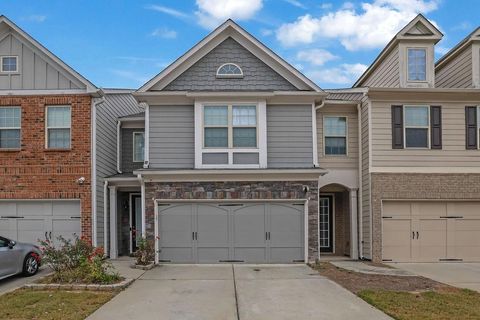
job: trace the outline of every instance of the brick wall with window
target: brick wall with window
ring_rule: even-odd
[[[40,96],[0,97],[0,199],[81,199],[82,235],[91,240],[91,97],[87,95],[71,95],[67,96]],[[80,185],[75,181],[82,176],[86,181]],[[47,109],[51,113],[47,122]],[[45,132],[49,132],[48,139]]]

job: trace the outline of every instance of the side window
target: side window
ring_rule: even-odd
[[[47,149],[69,149],[71,146],[71,106],[48,106],[46,109],[47,117],[46,126],[46,145]]]
[[[133,162],[143,162],[144,160],[145,145],[144,138],[144,132],[134,132],[133,135]]]
[[[20,139],[21,131],[21,107],[0,107],[0,149],[17,149],[21,147]]]
[[[347,117],[327,116],[324,119],[324,155],[347,155]]]
[[[429,133],[430,129],[429,112],[429,106],[405,106],[404,109],[405,145],[406,148],[429,148]]]
[[[0,71],[3,73],[14,73],[19,71],[18,68],[18,58],[15,56],[3,56],[2,58],[1,56]]]
[[[426,62],[427,56],[425,48],[408,48],[407,60],[408,72],[408,81],[426,81]]]
[[[9,243],[9,241],[7,239],[3,238],[0,237],[0,248],[3,247],[7,247]]]

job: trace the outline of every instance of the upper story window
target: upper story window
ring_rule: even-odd
[[[257,107],[244,105],[229,105],[225,106],[204,106],[204,148],[257,148]]]
[[[478,149],[480,144],[479,145],[480,137],[480,106],[467,106],[465,109],[466,131],[466,149]]]
[[[216,74],[217,78],[243,78],[243,72],[241,68],[237,65],[233,63],[228,63],[221,65],[217,70]]]
[[[408,148],[429,148],[430,123],[429,110],[429,106],[404,106],[404,113],[405,147]]]
[[[427,54],[425,48],[408,48],[407,50],[408,54],[407,55],[408,77],[408,81],[426,81],[426,74]]]
[[[47,117],[46,126],[46,145],[48,149],[69,149],[71,145],[71,106],[48,106],[46,109]]]
[[[324,151],[325,155],[347,155],[347,117],[331,116],[325,116],[324,119]]]
[[[20,142],[21,124],[21,107],[0,107],[0,148],[5,149],[17,149],[21,146]]]
[[[133,135],[133,162],[144,162],[145,146],[144,132],[134,132]]]
[[[1,69],[0,71],[3,72],[7,73],[18,72],[18,57],[14,56],[5,56],[1,57],[0,65]]]

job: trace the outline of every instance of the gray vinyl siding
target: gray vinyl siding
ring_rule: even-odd
[[[267,146],[268,168],[313,168],[312,105],[267,105]]]
[[[163,89],[165,91],[268,91],[274,90],[279,91],[290,91],[298,89],[233,39],[228,38],[216,47]],[[236,63],[243,71],[244,77],[240,79],[217,79],[216,76],[217,69],[224,63]]]
[[[85,85],[81,83],[76,79],[64,71],[60,71],[61,69],[55,62],[51,61],[42,53],[38,50],[34,49],[30,46],[25,45],[23,41],[20,41],[18,36],[12,32],[0,41],[0,56],[17,56],[18,72],[14,73],[0,73],[0,90],[32,90],[37,89],[41,90],[52,89],[86,89]]]
[[[149,111],[149,123],[150,127],[149,132],[149,156],[150,168],[167,168],[190,169],[194,169],[194,106],[185,106],[175,105],[173,106],[150,106]]]
[[[369,104],[366,96],[362,101],[361,118],[361,132],[362,154],[362,170],[361,174],[362,180],[361,200],[362,214],[360,224],[362,235],[362,242],[361,244],[363,252],[363,256],[367,258],[371,258],[371,193],[370,174],[369,170],[370,164],[369,143],[370,145],[369,136],[369,116],[368,112]]]
[[[362,86],[371,87],[400,87],[400,79],[399,56],[399,50],[396,46],[386,57],[369,76],[363,83]]]
[[[104,223],[103,219],[104,207],[104,178],[113,175],[117,173],[116,167],[117,159],[117,144],[116,140],[117,132],[117,118],[131,114],[134,114],[143,111],[139,106],[131,94],[106,94],[104,103],[98,105],[96,111],[96,138],[95,142],[96,154],[96,188],[97,236],[97,242],[99,246],[103,246],[104,234]]]
[[[436,87],[449,88],[473,88],[472,61],[472,47],[470,44],[464,51],[459,54],[439,70],[436,71],[435,78],[435,83]]]
[[[121,128],[121,167],[122,173],[126,173],[133,172],[133,170],[143,168],[143,162],[133,162],[133,132],[144,132],[144,128]]]

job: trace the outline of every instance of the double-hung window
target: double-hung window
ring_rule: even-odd
[[[430,109],[429,106],[404,106],[404,124],[405,148],[429,148],[430,138],[430,117],[429,113]]]
[[[408,56],[407,54],[408,72],[408,81],[426,81],[426,68],[427,54],[425,48],[407,48]]]
[[[254,105],[226,105],[222,106],[204,106],[204,148],[257,148],[257,107]]]
[[[347,155],[347,118],[338,116],[324,116],[324,151],[325,155]]]
[[[144,160],[145,146],[144,136],[144,132],[134,132],[133,135],[133,162],[143,162]]]
[[[18,72],[18,58],[15,56],[2,56],[1,58],[0,69],[1,67],[0,71],[4,73],[14,73]]]
[[[71,106],[48,106],[46,109],[46,116],[47,120],[46,127],[46,147],[49,149],[69,149],[71,145]]]
[[[0,149],[19,149],[21,145],[20,141],[21,127],[21,107],[0,107]]]

